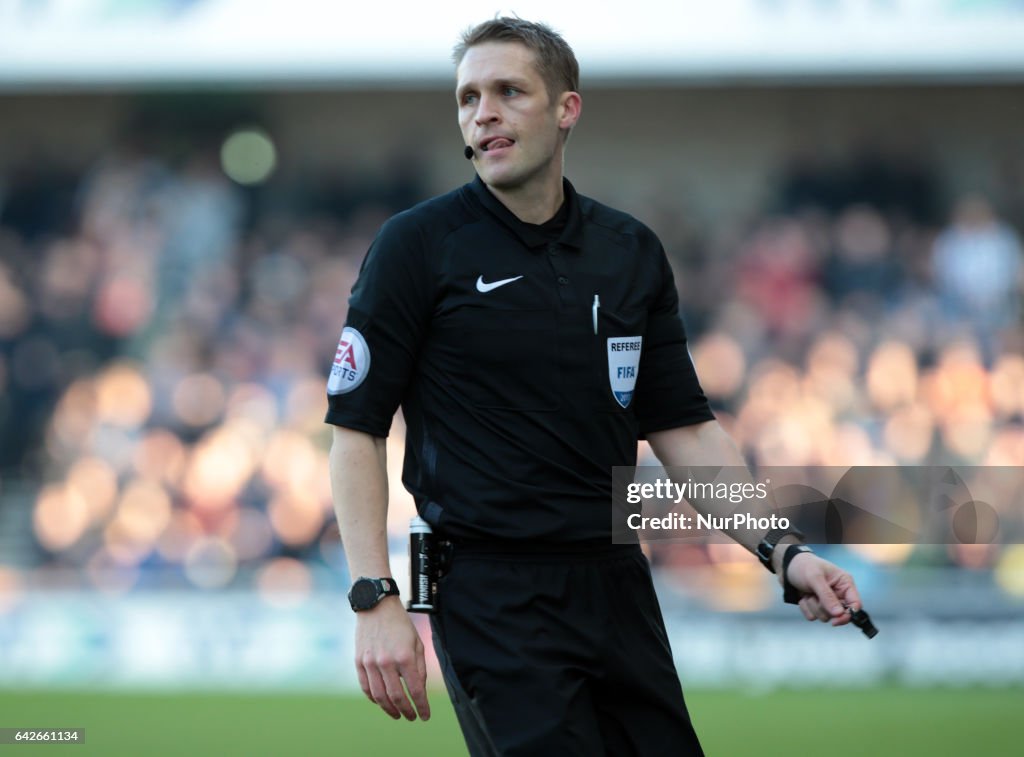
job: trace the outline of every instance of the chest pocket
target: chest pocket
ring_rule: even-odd
[[[601,309],[598,314],[598,334],[594,336],[592,351],[592,393],[595,409],[602,412],[617,413],[630,413],[635,405],[635,395],[640,368],[640,359],[643,347],[643,335],[646,329],[646,309],[639,309],[613,311]]]
[[[470,402],[479,408],[525,411],[554,411],[560,407],[561,376],[558,362],[559,352],[555,314],[547,310],[510,310],[485,308],[465,308],[460,317],[461,383]]]

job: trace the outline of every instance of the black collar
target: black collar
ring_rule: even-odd
[[[536,253],[548,245],[549,239],[536,225],[528,224],[521,221],[490,192],[478,174],[474,181],[466,185],[471,196],[515,235],[526,246]],[[563,176],[563,192],[568,214],[565,226],[559,238],[559,244],[582,251],[582,231],[583,227],[578,196],[571,183]]]

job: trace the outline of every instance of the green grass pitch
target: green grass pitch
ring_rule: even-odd
[[[112,693],[16,691],[0,691],[0,727],[86,728],[85,745],[0,745],[0,754],[59,753],[70,757],[136,755],[344,755],[448,757],[466,754],[453,714],[443,690],[431,691],[432,719],[427,723],[394,722],[363,698],[347,695]],[[688,691],[689,707],[709,756],[776,755],[878,756],[955,755],[1020,755],[1024,740],[1024,689],[917,689],[883,688],[866,690],[780,691],[755,695],[733,691]]]

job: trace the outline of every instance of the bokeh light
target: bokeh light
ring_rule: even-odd
[[[149,416],[152,408],[152,398],[150,386],[137,365],[129,362],[116,362],[108,367],[96,380],[97,420],[123,429],[135,429],[141,426]]]
[[[995,544],[954,544],[946,545],[947,552],[955,564],[965,569],[978,571],[992,568],[999,554],[999,550]]]
[[[1024,466],[1024,428],[1018,427],[1004,428],[995,434],[983,464],[987,466],[1008,466],[1017,467]]]
[[[192,547],[204,534],[204,530],[202,522],[196,514],[189,510],[175,510],[171,512],[167,526],[157,540],[156,549],[163,558],[170,562],[184,562],[186,556]]]
[[[991,412],[985,405],[979,404],[970,405],[962,404],[947,411],[941,425],[942,438],[946,447],[966,460],[979,461],[991,441],[993,432]]]
[[[276,490],[286,492],[298,496],[308,496],[310,492],[321,492],[323,485],[323,477],[326,473],[326,455],[322,450],[318,450],[307,436],[295,431],[280,429],[271,435],[264,454],[261,469],[264,480]]]
[[[727,334],[716,332],[707,335],[700,340],[692,351],[692,357],[703,388],[709,398],[728,398],[734,395],[742,385],[746,368],[746,362],[742,350],[734,338]]]
[[[279,495],[273,498],[268,507],[269,520],[279,539],[285,544],[293,547],[311,542],[318,536],[325,522],[325,514],[322,505],[315,499],[307,495],[293,493]]]
[[[846,544],[847,549],[872,563],[883,565],[898,565],[907,561],[914,552],[915,545],[908,543],[903,544]]]
[[[187,456],[185,444],[174,434],[166,429],[156,428],[147,431],[139,440],[135,449],[133,460],[133,468],[140,477],[156,480],[170,486],[177,486],[184,472]]]
[[[220,589],[228,585],[235,576],[237,568],[237,557],[231,544],[222,538],[202,537],[194,542],[186,551],[184,562],[184,574],[192,584],[198,588],[208,590]]]
[[[846,335],[835,332],[827,332],[818,338],[809,350],[806,363],[807,371],[804,386],[807,393],[821,398],[828,402],[834,412],[839,413],[856,408],[858,400],[858,391],[856,383],[858,364],[858,356],[856,347]]]
[[[273,544],[274,535],[267,514],[253,508],[243,507],[237,511],[236,516],[226,535],[233,548],[240,562],[259,559],[268,554]]]
[[[59,551],[69,548],[79,540],[89,525],[90,509],[86,499],[75,489],[63,484],[50,484],[42,488],[37,498],[33,514],[33,520],[36,537],[41,545],[51,551]]]
[[[99,328],[105,333],[115,337],[124,338],[141,330],[148,322],[154,307],[150,287],[136,275],[122,273],[110,277],[100,286],[94,307],[94,318]]]
[[[168,525],[171,517],[171,501],[168,494],[159,483],[145,479],[139,479],[128,483],[118,503],[116,513],[104,531],[104,538],[109,552],[114,560],[130,564],[139,563],[154,547],[157,539]]]
[[[932,411],[939,417],[952,418],[961,413],[977,417],[990,414],[989,382],[987,373],[980,361],[977,346],[970,342],[957,342],[944,349],[936,367],[927,377],[925,393]]]
[[[866,379],[868,393],[875,405],[882,410],[892,410],[899,406],[912,402],[917,394],[917,361],[909,346],[901,342],[888,341],[879,345],[874,351],[869,359]]]
[[[311,376],[296,382],[289,392],[285,401],[284,422],[291,427],[305,434],[319,433],[323,430],[325,409],[324,390],[323,383],[319,376]]]
[[[911,464],[922,462],[931,449],[934,431],[933,419],[927,407],[919,403],[905,405],[894,411],[886,423],[884,433],[886,448],[901,462]]]
[[[1024,415],[1024,357],[1015,354],[1000,356],[992,370],[991,379],[992,404],[1001,417],[1006,418],[1016,415]]]
[[[183,480],[183,493],[193,506],[201,509],[212,510],[223,508],[233,503],[252,474],[256,463],[251,447],[246,437],[233,426],[222,426],[208,433],[192,449]]]
[[[22,595],[22,580],[18,571],[13,568],[4,565],[0,565],[0,616],[12,610],[19,601]]]
[[[278,418],[277,402],[272,392],[267,388],[259,384],[251,382],[245,382],[237,385],[232,389],[227,398],[225,416],[230,419],[244,418],[256,424],[263,429],[269,431],[276,425]]]
[[[223,385],[215,376],[207,373],[198,373],[182,377],[173,390],[172,403],[178,419],[187,426],[198,427],[208,426],[218,419],[223,412],[226,397]]]
[[[994,574],[996,582],[1004,592],[1016,598],[1024,598],[1024,545],[1016,544],[1007,547],[999,557]]]
[[[221,166],[225,173],[233,180],[242,185],[252,185],[264,183],[275,170],[277,162],[277,154],[275,146],[269,135],[261,129],[249,128],[237,130],[227,137],[221,148]]]

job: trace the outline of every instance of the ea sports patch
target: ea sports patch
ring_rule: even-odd
[[[365,339],[361,333],[354,328],[346,326],[340,338],[327,385],[327,393],[333,395],[344,394],[354,390],[365,380],[370,368],[370,353]]]
[[[608,365],[611,391],[616,400],[621,407],[627,408],[632,401],[639,368],[642,344],[642,336],[608,338],[607,343]]]

